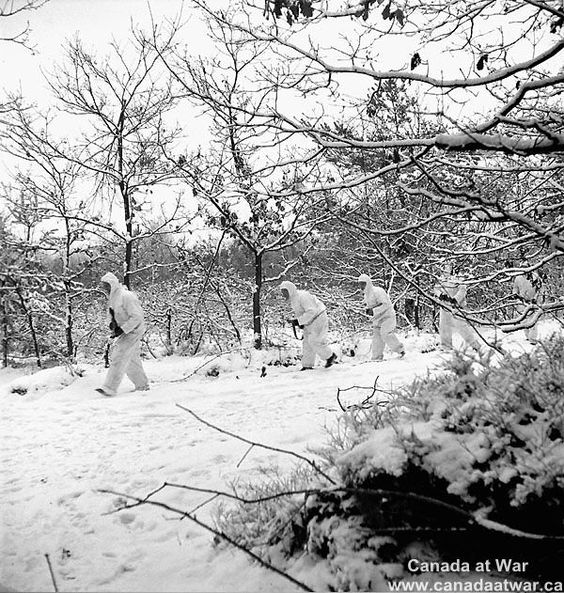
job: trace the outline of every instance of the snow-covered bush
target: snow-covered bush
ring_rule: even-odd
[[[299,507],[293,497],[291,506],[282,499],[257,509],[248,504],[221,517],[250,549],[261,543],[277,544],[276,553],[285,555],[289,566],[297,561],[297,551],[319,565],[328,575],[327,587],[334,590],[368,590],[387,580],[409,577],[408,562],[411,558],[437,562],[462,558],[470,562],[504,556],[529,562],[529,576],[548,578],[556,576],[558,542],[550,537],[564,533],[564,388],[564,338],[555,336],[529,353],[502,358],[494,367],[456,355],[444,368],[390,394],[389,404],[355,408],[345,414],[322,454],[337,484],[309,494]],[[266,526],[280,526],[290,519],[291,524],[278,542],[264,537]],[[269,556],[268,548],[258,546],[264,556]]]
[[[71,372],[69,368],[58,366],[19,377],[10,382],[7,387],[7,393],[12,394],[29,397],[38,397],[48,392],[56,391],[60,390],[73,383],[77,377],[84,371],[80,370]]]
[[[564,339],[555,337],[533,351],[518,357],[506,356],[498,366],[481,368],[468,359],[454,358],[447,374],[420,380],[400,392],[389,412],[389,421],[395,432],[395,439],[386,446],[382,446],[382,434],[391,428],[376,432],[372,437],[343,455],[339,461],[340,470],[347,482],[362,482],[369,477],[385,473],[409,473],[408,468],[416,468],[445,484],[447,493],[456,496],[467,509],[481,512],[490,518],[524,530],[545,533],[561,532],[564,525],[564,503],[558,494],[564,483]],[[405,454],[403,464],[388,472],[385,464],[398,457],[401,449]],[[375,455],[361,453],[372,439],[379,441]]]
[[[222,502],[215,509],[214,523],[219,530],[238,543],[253,550],[260,555],[267,555],[269,547],[274,546],[283,550],[287,556],[297,551],[294,547],[297,541],[301,541],[303,537],[297,537],[297,532],[304,529],[299,520],[299,511],[304,505],[303,496],[277,496],[281,493],[297,491],[310,487],[313,475],[310,468],[298,467],[288,475],[280,473],[278,468],[263,469],[263,481],[234,485],[233,489],[241,499],[250,500],[265,499],[260,503],[242,503],[235,505],[231,502]],[[220,544],[221,540],[215,542]]]
[[[430,530],[435,533],[429,540],[441,555],[448,555],[454,549],[452,537],[442,541],[436,534],[444,530],[472,526],[474,519],[482,526],[488,519],[509,528],[544,536],[561,535],[564,531],[564,500],[561,494],[564,482],[564,338],[554,337],[529,353],[516,357],[508,355],[495,366],[483,366],[466,358],[454,357],[443,373],[420,379],[396,392],[389,406],[348,413],[341,424],[346,438],[332,438],[333,450],[325,451],[326,457],[335,463],[343,486],[365,492],[344,496],[339,506],[341,514],[361,523],[373,533],[384,528],[406,547],[405,537],[397,538],[402,530]],[[527,561],[536,555],[529,544],[540,546],[537,540],[525,537],[519,546]],[[379,495],[370,492],[386,490],[397,494]],[[550,556],[554,549],[543,547],[543,554]],[[399,547],[396,559],[403,557]],[[413,498],[402,498],[402,492]],[[483,552],[491,548],[485,543]],[[467,547],[472,536],[465,539]]]

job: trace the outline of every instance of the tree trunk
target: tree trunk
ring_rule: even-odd
[[[408,320],[415,328],[419,330],[421,329],[420,316],[420,308],[419,295],[414,296],[410,296],[405,298],[405,313]]]
[[[16,286],[16,291],[20,300],[20,303],[25,314],[27,319],[34,347],[36,358],[37,366],[41,368],[42,366],[41,358],[40,354],[40,350],[36,333],[33,320],[33,315],[27,306],[24,298],[20,288]]]
[[[33,316],[31,311],[27,311],[28,322],[30,329],[33,341],[34,348],[36,357],[37,366],[41,368],[42,364],[39,345],[33,321]]]
[[[254,252],[255,283],[253,295],[253,321],[254,343],[255,349],[261,349],[262,345],[262,335],[261,312],[261,303],[260,299],[262,284],[262,264],[263,252]]]
[[[4,368],[8,367],[9,349],[9,337],[8,314],[8,310],[5,302],[3,300],[2,303],[2,363]]]
[[[127,240],[125,250],[124,273],[124,284],[129,290],[131,282],[130,278],[132,267],[133,243],[133,239],[131,234],[132,228],[131,222],[126,223],[126,228]],[[128,199],[124,199],[124,203],[126,203]]]
[[[65,333],[67,352],[67,356],[70,360],[74,359],[75,350],[73,336],[73,320],[72,297],[72,285],[69,279],[70,271],[71,246],[72,242],[71,229],[69,219],[64,211],[65,217],[66,238],[65,247],[65,256],[63,274],[64,272],[65,302],[66,312]]]
[[[166,344],[167,352],[171,354],[173,353],[172,328],[172,319],[173,315],[172,308],[168,307],[166,313]]]
[[[65,288],[66,314],[65,335],[66,339],[67,353],[68,358],[72,360],[74,356],[73,326],[73,314],[71,296],[71,289],[70,282],[66,281],[64,282]]]
[[[126,232],[126,237],[124,267],[124,284],[129,290],[130,286],[130,277],[132,268],[133,250],[133,211],[131,207],[131,198],[129,189],[124,179],[124,169],[123,140],[124,122],[125,114],[122,109],[118,123],[117,138],[117,157],[118,159],[117,166],[120,177],[118,184],[123,203]]]

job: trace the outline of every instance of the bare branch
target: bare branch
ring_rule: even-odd
[[[249,445],[253,445],[256,447],[292,456],[305,462],[309,465],[320,475],[332,484],[335,484],[334,480],[319,468],[317,464],[312,460],[292,451],[278,448],[247,439],[236,434],[221,428],[203,419],[191,410],[177,403],[176,406],[192,415],[197,420],[203,424],[220,432],[243,442]]]

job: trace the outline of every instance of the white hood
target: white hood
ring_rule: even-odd
[[[297,288],[292,282],[288,281],[283,281],[280,285],[280,290],[286,289],[288,292],[291,300],[296,297],[297,293]]]
[[[102,275],[101,281],[106,283],[110,285],[112,291],[119,287],[120,283],[117,277],[112,273],[111,272],[107,272],[103,277]]]

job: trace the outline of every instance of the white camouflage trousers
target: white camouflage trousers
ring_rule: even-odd
[[[480,349],[480,343],[475,332],[464,319],[453,315],[450,311],[441,308],[439,320],[439,334],[442,347],[452,348],[452,338],[453,332],[457,332],[468,345],[478,350]]]
[[[387,315],[380,318],[374,318],[373,323],[372,356],[372,360],[380,360],[383,356],[385,344],[394,352],[401,353],[405,348],[394,332],[397,324],[395,315]]]
[[[530,342],[534,344],[538,341],[538,332],[536,324],[531,327],[525,329],[525,334],[527,338]],[[526,309],[528,308],[529,304],[524,303],[517,306],[517,310],[520,315],[523,315]]]
[[[113,345],[110,357],[110,366],[103,387],[106,392],[115,395],[124,375],[127,375],[134,385],[136,389],[142,389],[148,386],[148,380],[144,371],[140,355],[140,342],[145,328],[141,326],[131,332],[117,337]]]
[[[327,314],[324,310],[310,325],[304,327],[303,334],[303,344],[302,367],[310,368],[314,366],[316,355],[326,361],[333,353],[328,344],[328,319]]]

